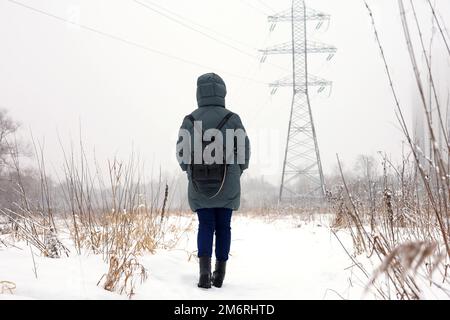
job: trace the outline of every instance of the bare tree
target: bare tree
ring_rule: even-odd
[[[8,160],[12,152],[14,152],[9,140],[14,134],[17,130],[19,126],[18,123],[11,119],[8,115],[7,111],[4,109],[0,109],[0,174],[2,173],[5,167],[8,163]]]

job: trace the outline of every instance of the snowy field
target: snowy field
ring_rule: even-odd
[[[362,295],[365,283],[358,283],[357,276],[352,273],[351,261],[327,226],[326,217],[312,222],[306,222],[295,217],[273,220],[238,216],[233,217],[232,226],[233,239],[226,279],[223,287],[219,289],[202,290],[196,287],[198,266],[195,254],[196,246],[196,225],[194,220],[190,229],[183,236],[173,249],[158,249],[155,254],[143,256],[138,259],[148,271],[148,279],[142,284],[137,285],[133,299],[343,299],[372,298]],[[8,293],[0,295],[0,299],[126,299],[126,296],[106,291],[97,286],[97,282],[108,269],[101,256],[91,254],[79,256],[73,253],[69,258],[51,259],[34,255],[37,278],[35,274],[30,248],[23,244],[15,248],[0,249],[0,281],[11,281],[17,286],[12,295]]]

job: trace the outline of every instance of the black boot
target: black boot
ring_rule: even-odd
[[[225,277],[226,267],[226,261],[216,261],[215,268],[212,278],[213,285],[218,288],[221,288]]]
[[[207,289],[211,288],[211,258],[209,257],[199,257],[200,275],[198,285],[199,288],[203,288]]]

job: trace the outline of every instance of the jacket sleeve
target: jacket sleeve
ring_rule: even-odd
[[[242,123],[241,118],[237,114],[232,118],[235,118],[235,124],[236,122],[235,129],[241,129],[246,133],[245,142],[245,163],[241,164],[240,163],[241,173],[249,167],[249,164],[251,152],[250,141],[244,126]]]
[[[188,148],[182,148],[183,142],[185,143],[183,136],[183,132],[188,132],[192,125],[186,116],[183,121],[178,134],[178,138],[176,147],[176,151],[177,161],[183,171],[187,171],[188,165],[188,163],[183,162],[183,153],[185,152],[189,152],[191,151],[186,149]]]

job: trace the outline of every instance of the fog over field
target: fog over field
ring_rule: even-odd
[[[270,1],[270,10],[255,1],[211,1],[201,0],[185,1],[173,0],[158,5],[198,24],[188,25],[211,36],[196,32],[132,1],[55,1],[44,0],[23,2],[50,13],[168,54],[173,58],[120,42],[27,9],[8,1],[0,1],[0,36],[2,43],[0,54],[0,105],[22,124],[24,136],[32,131],[36,139],[45,140],[45,152],[57,164],[62,158],[57,136],[58,132],[64,145],[68,146],[70,139],[77,142],[80,129],[88,151],[95,149],[98,159],[111,158],[116,154],[125,159],[133,147],[146,162],[167,171],[178,170],[174,152],[177,132],[183,117],[196,107],[195,93],[196,79],[202,73],[213,71],[223,76],[228,86],[227,106],[241,115],[252,141],[252,165],[247,175],[257,177],[263,175],[271,182],[279,184],[292,93],[289,88],[281,89],[272,97],[266,84],[290,74],[291,60],[287,55],[269,56],[265,63],[261,64],[259,49],[290,40],[290,27],[288,23],[278,23],[274,31],[270,33],[266,15],[281,11],[290,6],[290,1]],[[380,150],[399,160],[403,137],[395,117],[391,96],[364,3],[359,0],[338,1],[314,0],[315,9],[331,14],[331,22],[310,35],[314,40],[335,45],[339,51],[330,62],[325,61],[326,55],[315,55],[310,62],[310,73],[333,81],[333,88],[318,94],[313,90],[313,110],[325,173],[332,172],[336,164],[335,154],[339,153],[344,163],[351,165],[359,154],[375,154]],[[406,105],[419,98],[411,73],[396,0],[370,1],[401,100]],[[424,24],[431,24],[430,13],[426,3],[418,1],[417,8]],[[436,56],[434,65],[444,75],[449,73],[449,61]],[[450,3],[440,0],[435,2],[443,19],[448,19]],[[405,107],[407,120],[413,119],[410,108]],[[204,67],[181,61],[179,58],[200,64]],[[435,40],[436,52],[443,45]],[[423,29],[428,39],[429,28]],[[235,49],[222,43],[231,44]]]

